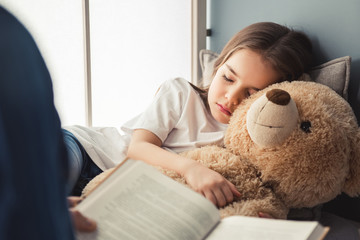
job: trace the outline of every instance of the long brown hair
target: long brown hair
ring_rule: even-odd
[[[303,33],[272,22],[260,22],[250,25],[243,29],[232,37],[223,49],[214,65],[213,77],[216,72],[230,57],[233,53],[241,49],[249,49],[258,53],[268,62],[283,76],[278,81],[291,81],[299,78],[302,74],[308,70],[312,60],[312,44],[308,37]]]
[[[218,69],[237,51],[243,49],[248,49],[256,52],[262,56],[265,61],[270,63],[274,69],[280,73],[281,77],[278,81],[291,81],[297,79],[305,72],[309,69],[312,61],[312,44],[309,38],[303,32],[297,31],[276,23],[270,22],[259,22],[248,26],[241,30],[230,39],[221,52],[214,65],[214,69],[212,75],[214,77]],[[192,86],[199,94],[207,107],[208,105],[207,98],[208,88],[201,89],[193,85]]]

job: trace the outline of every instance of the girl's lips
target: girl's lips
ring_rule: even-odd
[[[221,112],[229,116],[233,115],[232,114],[230,110],[224,106],[220,104],[217,104],[218,107]]]

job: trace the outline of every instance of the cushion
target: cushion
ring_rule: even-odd
[[[212,80],[212,76],[214,65],[215,62],[219,54],[216,53],[210,50],[202,49],[204,50],[200,50],[199,55],[199,59],[202,72],[202,78],[201,78],[199,83],[194,83],[199,87],[204,88],[210,85],[210,84]]]
[[[350,72],[351,56],[346,56],[337,58],[317,66],[313,68],[308,72],[312,80],[316,82],[321,83],[330,87],[339,94],[346,99],[348,99],[348,88],[350,77]]]
[[[317,66],[313,67],[308,73],[311,79],[316,82],[329,86],[331,88],[344,98],[347,99],[348,97],[348,88],[350,77],[350,72],[351,56],[345,56],[343,57],[337,58]],[[202,49],[199,54],[199,59],[202,71],[202,80],[195,84],[200,87],[206,87],[210,85],[212,78],[214,64],[219,54],[216,53],[210,50]]]

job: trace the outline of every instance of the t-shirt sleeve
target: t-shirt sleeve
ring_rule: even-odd
[[[186,100],[186,95],[188,95],[189,90],[188,86],[190,86],[186,80],[182,79],[173,79],[167,81],[163,83],[154,97],[153,101],[143,113],[137,116],[124,124],[121,128],[125,133],[130,134],[136,129],[144,129],[150,131],[160,138],[161,141],[164,142],[171,130],[175,127],[179,120],[181,116],[182,109],[181,108]]]

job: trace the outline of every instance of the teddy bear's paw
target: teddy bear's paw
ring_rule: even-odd
[[[255,211],[252,211],[252,209],[248,209],[247,204],[247,202],[243,201],[239,202],[235,202],[220,209],[220,214],[221,218],[223,218],[236,215],[250,216],[257,217],[258,215],[259,214]]]
[[[288,210],[280,201],[275,202],[270,199],[265,198],[263,199],[256,199],[239,202],[235,202],[227,206],[220,210],[220,215],[222,219],[229,216],[238,215],[258,217],[260,212],[265,213],[271,216],[276,219],[286,219]]]

